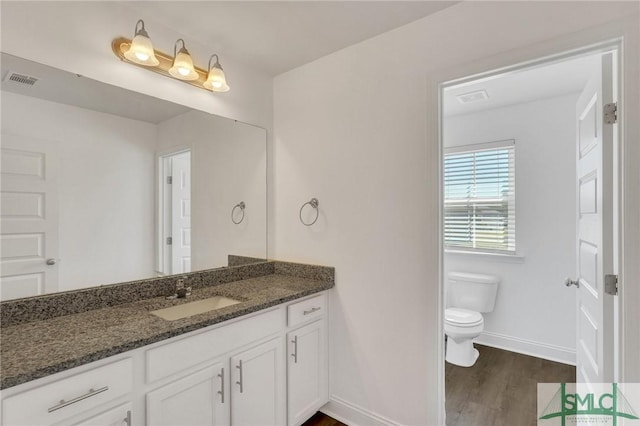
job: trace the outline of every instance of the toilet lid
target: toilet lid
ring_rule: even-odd
[[[447,308],[445,311],[445,321],[451,324],[454,324],[458,326],[474,326],[479,324],[483,322],[483,316],[478,312],[460,308]]]

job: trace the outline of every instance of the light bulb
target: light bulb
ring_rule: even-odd
[[[226,78],[223,70],[220,64],[219,64],[217,55],[213,54],[209,61],[209,72],[206,80],[202,85],[209,90],[216,92],[226,92],[230,90],[230,89],[226,82]],[[215,65],[211,66],[211,60],[215,57],[216,59]]]
[[[144,22],[140,19],[136,25],[135,35],[128,50],[124,54],[126,59],[134,63],[145,66],[156,66],[159,64],[159,60],[155,56],[153,45],[144,27]]]
[[[178,43],[182,41],[182,48],[177,53],[174,58],[173,65],[169,70],[169,74],[175,78],[188,81],[197,80],[199,75],[194,68],[193,63],[188,51],[185,47],[183,39],[178,39],[174,48],[174,52],[176,51]]]

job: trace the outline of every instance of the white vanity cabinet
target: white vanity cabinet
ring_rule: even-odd
[[[230,425],[228,403],[225,399],[227,392],[225,388],[225,368],[223,363],[217,363],[146,394],[146,424],[156,426],[173,426],[177,425],[186,426],[214,425],[219,426]]]
[[[128,397],[133,387],[133,382],[132,378],[133,366],[131,358],[125,358],[99,367],[95,367],[70,374],[63,374],[53,380],[36,387],[25,385],[26,390],[14,394],[15,388],[2,391],[2,424],[9,426],[23,425],[27,426],[40,425],[74,424],[77,417],[85,413],[103,412],[115,405],[112,401]],[[127,415],[126,410],[122,414],[123,420]]]
[[[270,308],[117,355],[3,390],[2,395],[1,426],[37,425],[130,426],[190,426],[271,426],[300,425],[328,401],[327,378],[326,291],[318,295]]]
[[[93,415],[88,418],[83,419],[75,423],[72,423],[73,426],[132,426],[132,403],[129,402],[96,415]],[[60,424],[60,426],[69,424],[66,422]]]
[[[284,425],[286,388],[285,381],[283,347],[282,337],[275,338],[232,356],[203,369],[171,382],[146,394],[146,425],[151,426],[215,426],[244,425],[242,426]]]
[[[231,397],[231,425],[236,426],[286,425],[286,405],[285,394],[286,390],[284,365],[283,338],[279,337],[238,354],[231,358],[231,384],[232,388]]]
[[[287,333],[287,351],[288,426],[296,426],[302,424],[328,401],[328,365],[326,321],[326,299],[324,294],[289,306],[289,324],[298,327]],[[298,324],[307,324],[302,326]]]

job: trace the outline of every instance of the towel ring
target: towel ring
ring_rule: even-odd
[[[242,200],[241,202],[235,205],[232,210],[231,215],[232,222],[237,225],[243,222],[245,214],[245,209],[246,205]],[[239,208],[242,214],[242,215],[239,221],[236,221],[234,217],[235,211]]]
[[[303,204],[300,209],[299,213],[299,217],[302,224],[306,226],[310,226],[314,224],[315,224],[318,219],[319,215],[319,209],[318,211],[319,202],[317,198],[312,198],[311,200]],[[309,205],[315,209],[316,213],[315,219],[311,222],[307,223],[303,220],[302,215],[303,210],[306,205]]]

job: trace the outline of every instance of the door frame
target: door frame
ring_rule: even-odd
[[[192,148],[187,146],[174,147],[174,148],[156,153],[156,209],[155,207],[156,217],[155,246],[156,258],[156,275],[159,276],[173,275],[165,273],[164,268],[166,262],[171,260],[171,255],[166,248],[164,243],[167,233],[167,215],[166,210],[167,187],[165,183],[167,172],[166,160],[171,157],[188,152],[192,152]]]
[[[448,87],[519,71],[605,51],[617,50],[616,74],[614,78],[618,97],[618,132],[614,136],[617,146],[614,162],[614,220],[617,224],[614,240],[616,257],[614,261],[614,268],[619,278],[616,323],[615,330],[617,334],[614,339],[617,347],[614,351],[614,369],[617,373],[616,380],[623,381],[625,377],[625,359],[630,359],[633,348],[639,342],[630,342],[629,349],[625,348],[625,337],[629,332],[625,327],[625,317],[630,320],[631,310],[625,303],[624,279],[626,267],[632,268],[625,261],[624,231],[628,228],[624,211],[625,205],[623,197],[626,192],[623,179],[625,164],[625,136],[630,133],[631,124],[623,118],[630,116],[625,104],[624,77],[626,73],[625,62],[627,54],[624,49],[624,36],[617,34],[603,37],[595,31],[596,35],[587,33],[586,41],[577,41],[575,37],[555,41],[549,44],[533,46],[499,56],[473,62],[451,69],[443,71],[427,78],[427,96],[430,102],[436,102],[433,109],[437,111],[437,116],[428,118],[427,127],[428,136],[432,136],[437,139],[438,203],[438,252],[438,301],[437,336],[443,336],[437,339],[437,379],[438,383],[437,396],[438,411],[437,416],[441,424],[445,424],[446,413],[445,402],[445,361],[444,322],[445,298],[444,255],[444,195],[443,191],[444,179],[443,161],[444,155],[443,130],[443,91]]]

